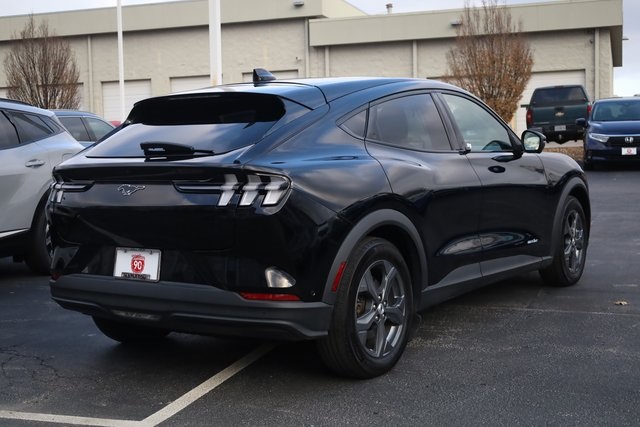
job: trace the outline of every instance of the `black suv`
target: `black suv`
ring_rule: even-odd
[[[587,117],[591,107],[587,93],[583,86],[576,85],[540,87],[534,90],[530,102],[527,106],[526,122],[528,129],[540,131],[546,136],[549,141],[554,141],[561,144],[569,140],[577,140],[582,139],[584,132],[584,127],[576,124],[576,119]]]
[[[581,168],[568,156],[540,154],[545,137],[526,130],[521,141],[500,118],[478,99],[456,87],[434,81],[402,78],[337,78],[279,81],[257,71],[255,81],[139,101],[120,130],[57,168],[48,210],[55,248],[51,285],[52,296],[61,306],[91,315],[101,332],[125,344],[160,339],[172,331],[208,334],[227,334],[291,340],[316,340],[323,360],[338,373],[363,378],[383,374],[395,364],[404,350],[415,313],[435,303],[512,275],[539,270],[549,285],[566,286],[576,283],[583,272],[589,234],[590,206],[586,180]]]

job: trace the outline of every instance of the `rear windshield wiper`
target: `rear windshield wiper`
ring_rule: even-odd
[[[167,142],[144,142],[140,144],[140,146],[144,153],[145,158],[148,160],[177,160],[203,156],[214,155],[214,151],[210,150],[196,149],[194,147],[182,144]]]

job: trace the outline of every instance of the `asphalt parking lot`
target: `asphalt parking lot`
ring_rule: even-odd
[[[48,277],[31,275],[24,265],[0,258],[0,426],[51,426],[66,425],[105,426],[192,426],[459,425],[591,425],[640,426],[640,189],[640,168],[598,170],[589,174],[593,211],[591,240],[584,277],[576,286],[564,289],[546,288],[535,273],[500,283],[453,300],[423,313],[422,322],[399,364],[387,375],[367,381],[344,380],[329,373],[322,365],[311,344],[284,344],[172,334],[161,346],[132,349],[121,346],[101,335],[87,316],[63,310],[49,299]]]

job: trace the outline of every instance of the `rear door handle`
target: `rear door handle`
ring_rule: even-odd
[[[45,164],[45,162],[41,160],[37,159],[33,159],[25,163],[25,166],[31,168],[37,168]]]

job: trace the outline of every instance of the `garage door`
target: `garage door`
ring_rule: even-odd
[[[102,82],[103,116],[107,121],[120,121],[124,118],[120,116],[119,86],[118,82]],[[125,118],[135,102],[147,98],[151,96],[151,80],[135,80],[133,81],[125,81]]]
[[[175,77],[170,79],[170,87],[172,93],[181,92],[209,87],[211,86],[211,81],[209,76],[193,76],[189,77]]]
[[[515,116],[516,126],[516,132],[519,136],[526,128],[526,109],[520,107],[520,105],[529,103],[534,89],[539,87],[570,84],[578,84],[585,85],[585,73],[583,69],[578,71],[547,72],[533,73],[529,82],[518,105],[518,109]]]

